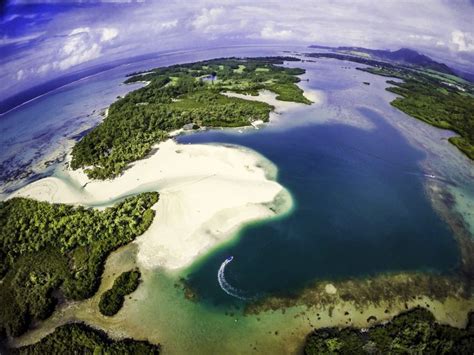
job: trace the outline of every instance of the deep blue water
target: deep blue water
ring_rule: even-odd
[[[219,249],[192,267],[188,276],[190,285],[195,288],[203,299],[215,303],[231,301],[232,297],[224,293],[217,282],[216,274],[222,262],[231,254],[235,258],[227,267],[225,273],[227,281],[245,297],[272,293],[287,293],[297,290],[313,280],[355,277],[406,270],[449,272],[456,266],[459,258],[457,247],[450,230],[434,211],[424,191],[423,182],[426,178],[419,165],[425,154],[409,144],[404,137],[376,112],[367,108],[358,110],[376,126],[374,130],[366,130],[343,124],[316,124],[282,130],[266,129],[243,134],[215,131],[186,135],[178,138],[180,143],[226,143],[242,145],[258,151],[277,165],[279,169],[278,181],[290,191],[295,202],[295,208],[291,214],[277,220],[265,221],[245,227],[237,242]]]

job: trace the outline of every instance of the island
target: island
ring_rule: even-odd
[[[88,133],[73,147],[71,165],[73,169],[84,168],[87,175],[92,178],[101,179],[113,178],[119,175],[129,163],[142,158],[149,153],[153,145],[166,139],[171,131],[180,129],[188,125],[192,127],[233,127],[248,126],[254,121],[268,121],[269,114],[273,107],[265,103],[226,96],[226,92],[256,95],[262,90],[268,90],[277,94],[277,100],[297,102],[307,104],[311,103],[296,84],[301,79],[297,76],[305,73],[303,69],[281,66],[286,61],[298,61],[293,57],[266,57],[262,58],[237,58],[217,59],[156,69],[142,73],[133,73],[125,83],[145,82],[147,85],[130,93],[110,106],[107,116],[102,123]]]
[[[189,147],[189,153],[176,149],[176,143],[167,141],[171,132],[189,126],[195,129],[205,127],[233,127],[248,126],[257,121],[267,122],[274,107],[268,103],[232,96],[236,94],[256,96],[264,89],[275,93],[277,100],[311,104],[297,84],[305,70],[284,66],[285,62],[298,60],[292,57],[265,57],[218,59],[157,69],[129,76],[125,83],[146,81],[147,85],[121,98],[111,105],[103,122],[89,132],[74,146],[69,167],[85,173],[90,181],[82,184],[61,182],[54,176],[30,184],[0,203],[0,276],[2,280],[0,291],[3,306],[0,310],[0,333],[2,342],[24,334],[32,325],[48,318],[59,305],[92,297],[99,288],[105,261],[111,252],[129,243],[147,231],[153,222],[159,195],[156,191],[129,195],[130,182],[117,182],[130,163],[145,157],[156,143],[162,142],[160,160],[169,151],[172,161],[178,156],[193,158],[196,147]],[[229,151],[235,155],[236,160],[245,164],[242,169],[234,169],[235,176],[243,177],[245,183],[242,187],[253,197],[249,200],[245,195],[239,194],[236,202],[245,206],[239,218],[233,218],[232,223],[275,214],[275,210],[268,205],[283,188],[275,182],[268,180],[261,165],[263,159],[240,149],[211,147],[216,154],[225,158],[219,168],[228,180]],[[96,348],[103,343],[115,350],[115,342],[105,339],[92,328],[76,323],[58,327],[56,331],[34,346],[16,349],[22,353],[36,353],[52,345],[59,351],[70,342],[78,349],[92,350],[80,340],[89,337],[97,340]],[[136,289],[140,281],[140,272],[136,269],[121,274],[115,281],[113,287],[101,295],[99,309],[105,316],[114,316],[123,305],[124,297]],[[107,189],[97,186],[104,195],[91,200],[89,189],[95,187],[95,180],[106,180],[101,182],[112,185]],[[105,209],[92,208],[111,200],[119,200]],[[214,214],[227,206],[211,206],[209,214]],[[191,261],[188,255],[180,263]],[[195,257],[196,251],[192,250],[188,253]],[[118,350],[125,343],[119,341]],[[51,186],[57,193],[51,195]],[[250,201],[254,206],[247,206]]]
[[[137,289],[139,285],[141,274],[137,267],[136,269],[124,272],[114,281],[112,288],[104,292],[101,296],[99,304],[99,309],[102,314],[106,316],[113,316],[122,308],[126,295],[128,295]]]

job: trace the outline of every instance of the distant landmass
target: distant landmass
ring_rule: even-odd
[[[420,66],[438,71],[449,74],[455,74],[455,72],[445,64],[434,61],[429,57],[409,48],[402,48],[396,51],[367,49],[362,47],[354,47],[346,46],[331,48],[333,47],[326,47],[314,45],[309,47],[314,48],[334,49],[339,51],[350,52],[355,55],[359,54],[367,54],[376,59],[390,61],[402,64],[415,65]]]
[[[456,75],[461,77],[474,83],[474,74],[462,72],[451,68],[445,64],[436,61],[427,56],[409,48],[403,48],[394,51],[388,50],[380,50],[349,46],[331,47],[327,46],[311,45],[310,48],[327,49],[354,55],[357,56],[368,56],[372,59],[376,59],[384,61],[394,62],[400,64],[418,66],[428,69],[436,70],[436,71],[452,75]]]

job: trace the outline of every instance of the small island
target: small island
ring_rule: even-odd
[[[126,296],[133,292],[138,288],[140,281],[141,275],[139,269],[135,269],[122,273],[114,282],[112,288],[104,292],[101,296],[99,304],[99,309],[102,314],[106,316],[112,316],[116,314],[122,307]]]

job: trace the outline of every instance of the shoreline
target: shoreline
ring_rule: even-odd
[[[301,307],[314,318],[313,322],[314,328],[331,327],[336,326],[343,327],[352,326],[358,328],[365,328],[388,321],[399,314],[417,307],[425,308],[433,314],[437,322],[459,328],[465,327],[468,321],[468,313],[473,310],[474,302],[471,296],[465,294],[468,288],[463,279],[451,279],[450,277],[416,272],[403,272],[392,274],[382,274],[361,279],[346,279],[338,281],[331,280],[319,281],[301,290],[298,295],[290,298],[283,296],[273,296],[248,304],[243,312],[248,315],[258,315],[270,312],[284,312],[291,309]],[[438,291],[444,287],[445,292]],[[377,292],[370,296],[373,291]],[[400,290],[405,290],[400,294]]]
[[[263,89],[259,91],[259,95],[253,96],[255,95],[237,93],[233,92],[223,92],[222,94],[226,96],[231,97],[243,99],[251,101],[258,101],[266,103],[274,107],[274,110],[270,112],[269,122],[272,122],[275,117],[275,115],[292,110],[304,107],[307,105],[295,102],[278,100],[275,98],[279,95],[271,91]],[[321,91],[312,89],[299,85],[300,88],[304,90],[304,96],[312,102],[311,105],[320,106],[324,101],[324,95]]]

